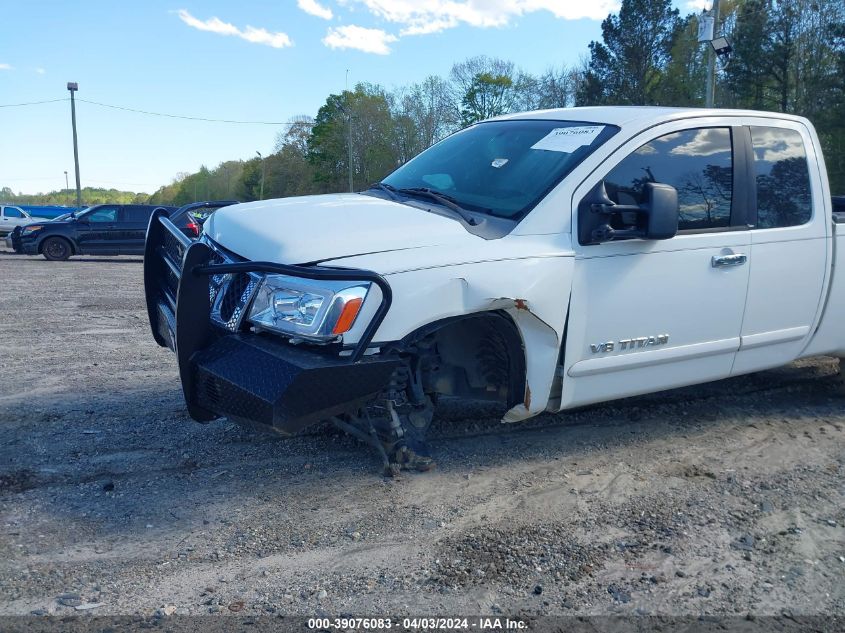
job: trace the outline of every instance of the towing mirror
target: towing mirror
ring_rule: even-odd
[[[579,242],[584,245],[598,244],[610,241],[628,239],[662,240],[674,237],[678,229],[679,204],[677,190],[670,185],[650,182],[644,184],[645,202],[640,205],[625,205],[615,204],[607,194],[604,182],[600,181],[579,205],[578,213],[579,221]]]
[[[677,189],[669,185],[658,183],[646,183],[645,188],[647,196],[646,208],[643,213],[647,214],[645,239],[660,240],[673,238],[678,232],[679,204]]]

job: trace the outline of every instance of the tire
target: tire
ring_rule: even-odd
[[[50,261],[64,261],[68,259],[72,253],[71,245],[66,239],[59,237],[51,237],[46,239],[41,248],[43,256]]]

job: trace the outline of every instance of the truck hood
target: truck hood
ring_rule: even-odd
[[[459,221],[404,204],[367,195],[355,194],[330,194],[324,195],[277,199],[234,205],[217,210],[204,224],[203,232],[223,247],[249,260],[291,264],[325,261],[360,255],[438,246],[463,247],[486,241],[466,231]]]

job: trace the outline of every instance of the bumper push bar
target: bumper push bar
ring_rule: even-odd
[[[223,416],[267,425],[284,434],[292,434],[311,424],[361,407],[384,389],[399,361],[379,356],[365,357],[364,353],[390,308],[392,289],[383,277],[371,271],[308,266],[285,265],[269,262],[223,262],[207,244],[189,239],[175,226],[164,209],[158,209],[152,214],[148,228],[144,260],[144,287],[149,321],[156,342],[176,352],[185,401],[191,418],[204,422]],[[370,281],[381,289],[381,303],[350,356],[339,357],[337,348],[315,351],[293,346],[274,336],[254,334],[240,327],[233,331],[215,324],[211,317],[213,295],[209,278],[224,279],[220,292],[227,292],[227,284],[249,273],[274,273],[315,280]]]

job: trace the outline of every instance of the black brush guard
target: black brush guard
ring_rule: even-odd
[[[155,342],[174,351],[177,356],[184,397],[191,417],[204,422],[223,416],[264,424],[286,434],[292,434],[313,423],[360,407],[384,389],[400,361],[375,355],[365,357],[364,353],[390,307],[392,294],[389,284],[379,275],[370,271],[258,262],[215,263],[215,253],[206,243],[188,239],[175,225],[165,209],[156,209],[148,226],[144,259],[144,287],[149,320]],[[209,276],[236,273],[275,273],[315,280],[369,281],[378,286],[382,294],[381,303],[350,356],[340,357],[337,349],[317,351],[293,346],[274,336],[254,334],[246,331],[231,332],[212,323]],[[191,204],[173,213],[174,219],[193,208],[231,205],[233,202]]]

